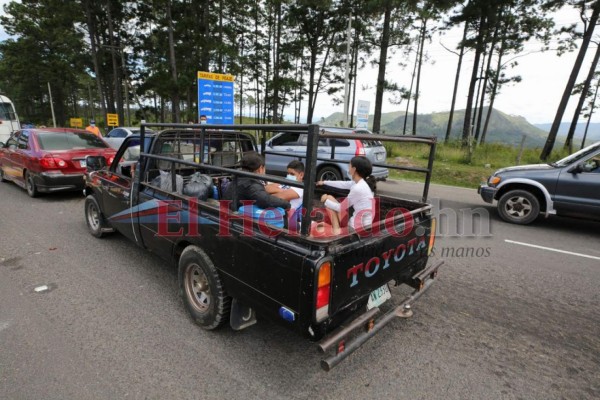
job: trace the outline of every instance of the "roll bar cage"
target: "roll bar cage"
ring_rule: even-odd
[[[379,134],[357,134],[327,133],[315,124],[300,124],[296,125],[284,124],[254,125],[191,124],[173,123],[150,123],[142,122],[140,132],[141,143],[145,143],[146,127],[164,128],[169,130],[157,133],[157,137],[171,133],[175,134],[175,138],[185,137],[199,140],[200,154],[203,154],[205,140],[213,134],[225,132],[229,133],[255,131],[256,135],[260,135],[260,151],[262,155],[269,154],[285,156],[295,159],[306,159],[304,182],[295,182],[276,176],[268,175],[269,181],[301,188],[314,188],[316,183],[316,160],[345,164],[348,160],[339,160],[335,158],[335,141],[332,142],[330,157],[318,157],[317,152],[318,144],[320,139],[349,139],[366,140],[397,143],[419,143],[429,145],[430,149],[427,168],[399,166],[382,163],[374,163],[375,166],[396,170],[401,170],[425,173],[425,180],[421,202],[427,202],[437,141],[437,137],[383,135]],[[261,179],[266,176],[235,169],[216,166],[204,163],[204,156],[200,157],[199,162],[190,161],[141,152],[140,157],[140,171],[146,171],[147,159],[154,159],[170,162],[171,168],[172,187],[176,187],[176,164],[185,165],[196,167],[200,165],[206,170],[233,175],[233,204],[238,204],[237,191],[237,181],[239,177]],[[266,151],[267,133],[294,132],[308,135],[306,157],[284,153]],[[301,234],[306,235],[310,232],[311,217],[314,194],[313,190],[304,190],[302,206],[305,211],[302,215]],[[141,182],[142,172],[136,175],[136,189],[141,191]]]

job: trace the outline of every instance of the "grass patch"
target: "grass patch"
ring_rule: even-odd
[[[479,146],[474,150],[470,160],[466,150],[462,149],[460,143],[455,142],[446,144],[440,143],[437,146],[432,178],[432,183],[471,188],[476,188],[480,183],[485,181],[494,171],[500,168],[517,165],[543,163],[539,158],[542,149],[524,149],[520,163],[516,163],[519,150],[510,146],[495,143]],[[388,154],[388,164],[413,167],[427,167],[429,152],[429,146],[419,144],[387,143],[386,147]],[[391,178],[418,181],[424,181],[424,174],[413,172],[391,170]],[[561,148],[551,154],[550,161],[554,161],[567,156],[568,152]]]

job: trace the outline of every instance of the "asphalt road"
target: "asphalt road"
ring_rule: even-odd
[[[101,240],[88,235],[83,216],[83,198],[78,194],[49,195],[33,200],[13,184],[0,184],[0,399],[223,399],[369,399],[600,399],[600,223],[560,218],[543,219],[526,228],[501,222],[492,208],[480,200],[474,190],[432,186],[431,197],[440,211],[442,236],[436,242],[436,256],[447,260],[436,285],[415,304],[412,319],[395,321],[331,372],[321,371],[315,345],[266,320],[240,333],[225,329],[206,333],[190,321],[177,292],[176,269],[117,234]],[[381,190],[408,197],[417,195],[420,185],[404,182],[381,183]],[[392,288],[393,302],[409,290]],[[473,209],[482,216],[472,224],[469,216]],[[46,284],[50,290],[35,293],[35,289]]]

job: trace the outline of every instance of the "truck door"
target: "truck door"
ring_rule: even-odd
[[[101,180],[102,190],[102,202],[105,215],[110,221],[112,226],[124,235],[137,243],[139,235],[133,231],[137,229],[137,220],[133,220],[131,211],[132,205],[132,186],[133,180],[132,174],[139,158],[140,149],[140,142],[139,138],[128,138],[120,148],[116,155],[112,164],[103,176]]]
[[[171,256],[173,247],[180,236],[176,233],[184,225],[186,221],[178,221],[176,216],[181,214],[182,208],[170,189],[161,188],[161,175],[169,172],[171,168],[171,162],[162,160],[148,159],[146,169],[143,174],[139,200],[135,210],[138,216],[141,239],[145,247],[166,260]],[[166,137],[168,138],[158,138],[155,142],[151,151],[152,154],[177,158],[185,158],[181,152],[182,144],[178,139]],[[194,157],[193,153],[185,156]]]
[[[555,208],[559,211],[563,210],[578,213],[600,215],[600,154],[597,154],[580,163],[583,170],[582,172],[568,172],[571,167],[565,168],[561,172],[558,180],[555,201]]]

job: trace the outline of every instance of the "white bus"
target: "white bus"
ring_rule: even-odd
[[[10,99],[5,96],[0,95],[0,142],[5,143],[8,139],[12,132],[20,129],[20,123],[16,112],[14,108],[13,104]]]

